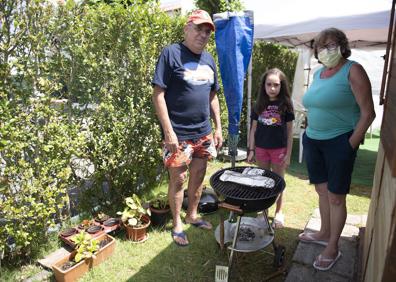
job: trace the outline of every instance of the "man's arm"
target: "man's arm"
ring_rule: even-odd
[[[220,115],[220,110],[219,101],[215,91],[211,91],[210,96],[210,105],[211,117],[214,123],[215,127],[214,142],[217,149],[221,148],[223,141],[222,135],[222,131]]]
[[[173,153],[177,152],[178,144],[178,140],[176,135],[173,129],[169,118],[168,111],[164,96],[165,96],[165,90],[155,84],[152,98],[157,115],[162,127],[164,134],[165,141],[165,145],[169,151]]]

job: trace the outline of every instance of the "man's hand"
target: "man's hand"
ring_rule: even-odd
[[[175,133],[173,131],[166,134],[165,135],[165,140],[164,140],[166,148],[172,153],[176,153],[178,148],[179,142],[178,144],[178,139]]]
[[[214,143],[217,150],[218,150],[222,147],[223,141],[222,133],[221,130],[216,130],[214,134]]]

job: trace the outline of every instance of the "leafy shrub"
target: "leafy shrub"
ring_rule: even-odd
[[[53,10],[37,1],[6,1],[0,7],[2,16],[6,19],[2,24],[0,71],[0,146],[0,160],[1,164],[0,177],[0,217],[1,221],[0,236],[0,252],[4,252],[6,261],[16,257],[17,261],[38,249],[40,243],[47,238],[47,230],[59,218],[67,201],[66,190],[72,181],[72,177],[69,162],[72,155],[78,153],[80,137],[78,125],[69,123],[68,115],[52,107],[50,95],[58,86],[57,82],[49,80],[47,69],[46,51],[50,43],[50,37],[47,31],[47,23],[52,15]]]

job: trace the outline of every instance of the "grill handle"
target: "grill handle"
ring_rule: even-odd
[[[243,214],[243,210],[238,206],[232,205],[224,202],[220,202],[218,205],[218,207],[223,208],[228,210],[239,214]]]

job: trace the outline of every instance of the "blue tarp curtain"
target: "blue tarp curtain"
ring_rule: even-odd
[[[251,56],[253,44],[253,36],[254,26],[252,12],[249,11],[245,12],[227,12],[214,15],[214,22],[216,27],[215,38],[220,70],[228,112],[228,131],[229,135],[228,140],[229,154],[235,156],[237,152],[237,148],[239,132],[239,125],[242,106],[243,96],[244,77],[245,77]]]

